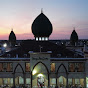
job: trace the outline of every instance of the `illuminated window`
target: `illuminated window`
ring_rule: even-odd
[[[69,72],[75,72],[75,63],[69,63]]]
[[[4,71],[3,70],[3,63],[0,63],[0,72]]]
[[[84,72],[84,63],[80,62],[82,63],[77,63],[76,67],[77,65],[76,69],[77,67],[77,72]]]
[[[42,41],[44,41],[44,37],[42,37]]]
[[[26,63],[25,71],[28,72],[30,71],[30,63]]]
[[[31,79],[30,78],[26,78],[26,84],[31,84]]]
[[[7,68],[7,63],[3,63],[3,68],[5,72]]]
[[[71,63],[69,63],[69,72],[84,72],[84,63],[82,62],[75,62],[77,63],[73,62]]]
[[[51,63],[51,72],[55,72],[55,63]]]
[[[24,84],[24,80],[20,75],[19,80],[19,84]]]
[[[48,37],[46,37],[45,40],[48,41]]]
[[[39,41],[41,41],[41,37],[39,37]]]
[[[13,70],[12,63],[0,63],[0,69],[1,73],[3,71],[11,72]]]
[[[36,37],[36,41],[38,41],[38,37]]]
[[[8,78],[3,78],[3,83],[6,84],[8,83]]]
[[[10,72],[12,71],[12,63],[7,63],[7,71]]]

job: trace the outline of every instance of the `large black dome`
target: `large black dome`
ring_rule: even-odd
[[[32,24],[32,33],[33,33],[35,37],[49,37],[52,32],[52,25],[48,18],[42,13],[41,14],[37,16],[37,17]]]

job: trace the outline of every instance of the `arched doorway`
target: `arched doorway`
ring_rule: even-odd
[[[67,85],[68,87],[68,75],[66,67],[62,64],[58,67],[57,74],[57,86],[59,86],[59,88],[63,87],[66,88]]]
[[[25,86],[25,79],[24,81],[25,78],[24,71],[21,65],[18,63],[15,68],[14,71],[14,80],[13,78],[14,82],[13,80],[13,85],[17,87]]]
[[[59,88],[62,87],[66,87],[66,78],[64,76],[60,76],[58,79],[58,84]]]
[[[35,87],[39,87],[43,86],[46,87],[44,86],[48,87],[49,83],[49,73],[47,68],[46,65],[41,62],[37,63],[34,67],[32,71],[32,88]]]
[[[15,78],[15,83],[16,87],[23,87],[24,85],[24,78],[20,76],[19,76]]]

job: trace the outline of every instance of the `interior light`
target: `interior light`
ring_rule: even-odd
[[[48,38],[48,37],[46,37],[45,39],[47,42]]]
[[[44,41],[44,37],[42,37],[42,41]]]
[[[36,70],[33,70],[33,73],[31,74],[35,75],[36,74]]]
[[[38,74],[38,77],[41,77],[39,76],[43,77],[43,74]]]
[[[39,41],[41,41],[41,37],[39,37]]]
[[[36,41],[38,41],[38,37],[36,37]]]

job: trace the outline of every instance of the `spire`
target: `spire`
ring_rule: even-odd
[[[41,8],[41,13],[43,13],[43,8]]]
[[[75,30],[75,27],[73,27],[73,30]]]
[[[13,28],[10,30],[13,31]]]

